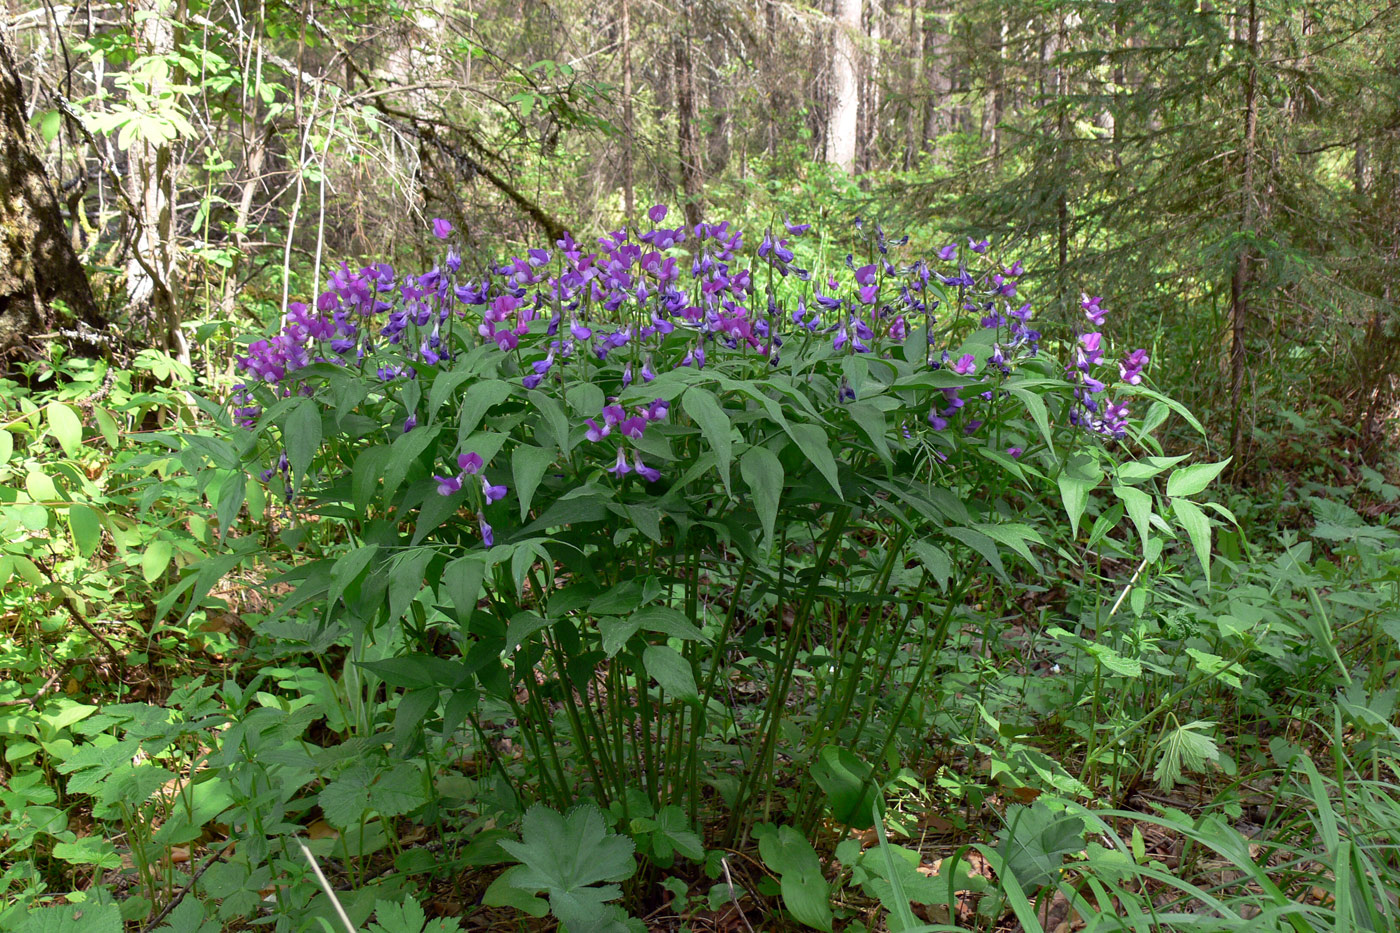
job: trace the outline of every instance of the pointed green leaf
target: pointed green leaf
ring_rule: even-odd
[[[755,509],[763,528],[764,539],[770,546],[774,538],[777,513],[785,480],[784,469],[778,457],[765,447],[756,446],[748,448],[740,459],[740,472],[752,495]]]
[[[682,406],[685,412],[699,427],[705,442],[715,455],[716,465],[727,493],[732,494],[730,482],[730,467],[732,456],[731,422],[712,392],[699,386],[689,389],[682,397]]]
[[[555,451],[533,446],[520,446],[512,453],[512,471],[516,495],[520,505],[520,517],[522,522],[526,519],[536,490],[547,469],[554,460],[556,455]]]
[[[677,651],[665,646],[648,646],[643,655],[643,665],[647,673],[668,693],[685,701],[698,702],[699,696],[691,665]]]

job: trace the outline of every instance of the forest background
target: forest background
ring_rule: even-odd
[[[723,218],[755,231],[809,222],[822,236],[816,251],[839,265],[857,230],[880,228],[921,256],[986,238],[1002,266],[1018,260],[1042,330],[1071,344],[1089,295],[1111,308],[1104,338],[1147,351],[1151,386],[1179,402],[1161,430],[1165,451],[1224,462],[1219,541],[1235,595],[1210,594],[1210,560],[1188,547],[1171,570],[1206,615],[1243,617],[1238,588],[1263,587],[1260,606],[1307,620],[1298,630],[1336,681],[1308,683],[1318,702],[1278,701],[1263,720],[1306,722],[1348,689],[1346,710],[1372,709],[1369,726],[1337,722],[1319,757],[1393,734],[1395,696],[1376,700],[1396,662],[1394,531],[1400,322],[1400,4],[1361,0],[944,0],[497,2],[434,3],[145,0],[79,4],[9,0],[0,42],[5,267],[0,269],[0,424],[6,536],[0,567],[14,718],[50,716],[6,746],[8,918],[39,917],[59,892],[117,891],[110,907],[137,930],[197,904],[189,862],[225,858],[213,811],[176,844],[138,817],[154,798],[109,799],[61,774],[85,721],[116,737],[131,725],[91,716],[116,700],[169,710],[193,677],[238,684],[236,655],[258,642],[262,668],[282,657],[281,690],[313,694],[271,629],[247,628],[271,603],[231,591],[295,565],[301,545],[259,525],[260,511],[188,455],[221,452],[169,439],[182,432],[213,434],[249,341],[325,290],[341,262],[431,268],[437,258],[432,220],[447,220],[467,266],[639,223],[656,202],[689,227]],[[1312,898],[1305,892],[1363,869],[1341,842],[1396,831],[1391,754],[1370,746],[1369,830],[1326,831],[1327,858],[1289,820],[1264,821],[1297,851],[1290,880],[1244,875],[1238,897],[1262,890],[1342,916],[1368,886]],[[1170,753],[1204,775],[1223,737],[1192,745],[1203,696],[1179,693],[1180,671],[1161,670],[1162,691],[1143,690],[1144,759]],[[1041,877],[1025,914],[987,868],[996,895],[945,896],[941,923],[1074,925],[1088,910]],[[897,871],[825,861],[825,873],[880,904],[860,922],[899,928]],[[435,881],[386,893],[379,924],[408,896],[446,917],[469,916],[482,891]],[[750,913],[821,926],[793,902],[780,858],[763,852],[773,891],[751,878]],[[259,912],[241,896],[273,887],[251,864],[242,881],[223,880],[198,922],[234,924]],[[701,887],[684,875],[671,912],[700,930],[747,919]],[[1046,750],[1084,777],[1093,727]],[[1341,807],[1347,778],[1307,783],[1307,809]],[[342,860],[344,886],[366,888],[374,852]],[[329,908],[320,894],[312,907],[279,905],[278,922],[293,925]],[[1211,811],[1206,790],[1171,804],[1199,820]],[[1381,895],[1367,921],[1395,929],[1394,900]],[[963,842],[994,831],[968,815],[954,827]],[[1098,653],[1084,695],[1107,696]],[[67,838],[35,824],[62,812]],[[629,886],[629,910],[657,903]],[[1089,579],[1075,571],[1059,582],[1074,592]],[[1058,864],[1078,847],[1039,850]]]

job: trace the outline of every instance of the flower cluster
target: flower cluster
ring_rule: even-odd
[[[1071,363],[1065,368],[1069,378],[1075,385],[1074,393],[1076,404],[1069,415],[1072,423],[1115,437],[1122,437],[1126,432],[1130,411],[1125,401],[1102,398],[1107,385],[1094,374],[1104,358],[1102,330],[1096,330],[1080,333]],[[1141,348],[1133,351],[1118,364],[1120,377],[1126,384],[1137,385],[1142,382],[1142,373],[1149,360],[1146,350]],[[1102,306],[1102,297],[1084,294],[1080,304],[1091,327],[1101,328],[1108,312]]]
[[[905,436],[931,429],[933,440],[952,427],[974,434],[984,422],[971,409],[1004,396],[1000,384],[1018,364],[1038,355],[1042,341],[1029,304],[1015,301],[1023,268],[1017,261],[974,275],[953,242],[936,251],[936,258],[899,261],[891,253],[909,239],[891,242],[877,224],[865,234],[865,262],[848,255],[842,268],[817,273],[798,257],[811,225],[791,221],[766,229],[756,249],[746,252],[744,233],[727,222],[666,227],[667,207],[658,204],[647,211],[650,229],[611,231],[586,248],[567,233],[549,248],[532,248],[471,274],[451,247],[440,264],[419,275],[401,274],[385,263],[336,269],[312,307],[292,303],[277,336],[251,342],[236,364],[246,378],[235,394],[235,419],[249,427],[261,416],[260,400],[312,389],[298,373],[316,362],[357,368],[379,380],[384,397],[420,400],[422,393],[401,391],[428,369],[448,367],[466,352],[498,354],[498,371],[528,391],[565,397],[567,389],[587,383],[605,390],[602,410],[572,427],[582,432],[591,465],[622,483],[632,473],[652,484],[663,474],[642,459],[647,428],[667,420],[669,403],[660,398],[629,412],[619,400],[622,391],[657,380],[659,370],[689,367],[699,370],[722,360],[727,372],[756,376],[784,366],[784,348],[799,347],[803,358],[900,355],[957,378],[954,385],[942,382],[923,425],[904,424]],[[1103,333],[1097,329],[1079,335],[1068,370],[1074,393],[1073,423],[1106,436],[1123,436],[1128,407],[1102,398]],[[493,540],[484,510],[508,494],[506,486],[490,482],[480,453],[454,450],[457,469],[433,475],[440,495],[471,497],[484,541]],[[1118,364],[1123,383],[1140,384],[1148,354],[1137,349]],[[404,433],[415,429],[419,413],[409,400],[394,421]],[[1105,320],[1100,298],[1084,298],[1084,313],[1095,329]],[[842,376],[829,405],[854,401],[856,390]],[[968,240],[965,250],[980,263],[991,248],[988,240]],[[435,237],[450,242],[453,225],[439,218],[431,224]]]

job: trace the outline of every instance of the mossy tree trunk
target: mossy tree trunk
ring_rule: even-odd
[[[53,190],[44,167],[31,142],[21,80],[4,32],[0,29],[0,359],[34,353],[36,337],[63,323],[57,307],[60,302],[75,319],[96,325],[101,318],[82,264],[74,251]]]

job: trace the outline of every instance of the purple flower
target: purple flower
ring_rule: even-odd
[[[480,472],[483,466],[483,461],[481,456],[474,452],[469,452],[458,456],[457,461],[460,469],[466,475],[474,475]]]
[[[614,404],[603,407],[602,413],[605,423],[610,427],[620,424],[626,417],[625,409],[621,405]]]
[[[1024,452],[1022,447],[1016,446],[1011,446],[1006,449],[1007,454],[1014,459],[1019,459]]]
[[[447,220],[440,218],[436,218],[432,220],[433,233],[438,239],[445,240],[450,236],[453,230],[453,225]]]
[[[461,490],[462,486],[462,480],[458,477],[450,477],[434,474],[433,478],[437,483],[437,491],[439,495],[445,496],[449,496]]]
[[[404,423],[403,428],[403,433],[408,433],[416,427],[418,423],[416,413],[409,416]]]
[[[975,357],[971,354],[965,354],[952,364],[952,371],[959,375],[968,375],[976,372],[976,366]]]
[[[643,417],[649,422],[663,420],[667,415],[670,403],[663,399],[657,398],[643,410]]]
[[[657,224],[663,221],[668,212],[667,206],[662,204],[657,204],[648,209],[648,217],[653,224]]]
[[[592,335],[592,330],[582,324],[576,318],[571,322],[570,331],[574,339],[580,341],[588,340]]]
[[[481,480],[483,493],[487,506],[505,497],[508,491],[506,485],[493,485],[482,475]]]
[[[938,258],[943,261],[951,261],[957,257],[957,244],[950,243],[946,245],[938,251]]]
[[[487,522],[483,513],[478,512],[477,519],[478,517],[479,528],[483,543],[486,547],[490,547],[494,545],[494,540],[493,529]]]
[[[644,382],[650,382],[656,378],[656,374],[651,365],[651,357],[648,355],[641,369],[640,373]]]
[[[586,434],[587,439],[592,442],[598,442],[611,433],[612,425],[605,422],[601,427],[591,418],[586,421],[588,427]]]
[[[639,452],[634,451],[633,464],[635,471],[648,482],[655,482],[660,479],[660,471],[645,465],[641,460]]]
[[[620,477],[632,471],[626,460],[625,450],[619,446],[616,460],[614,466],[609,468],[608,471],[616,476]]]
[[[1139,385],[1142,380],[1142,372],[1149,360],[1146,350],[1139,348],[1131,353],[1121,361],[1119,365],[1121,378],[1126,382],[1132,385]]]
[[[620,423],[620,430],[623,435],[633,440],[639,440],[643,435],[647,422],[645,416],[638,415],[627,418]]]
[[[986,238],[976,242],[969,238],[968,243],[969,248],[975,253],[984,254],[990,244]]]
[[[1101,327],[1107,311],[1100,306],[1102,296],[1091,297],[1086,294],[1082,294],[1081,306],[1084,310],[1087,318],[1095,327]]]
[[[947,420],[939,415],[935,410],[931,410],[928,419],[930,425],[937,431],[941,431],[947,428],[948,424]]]

